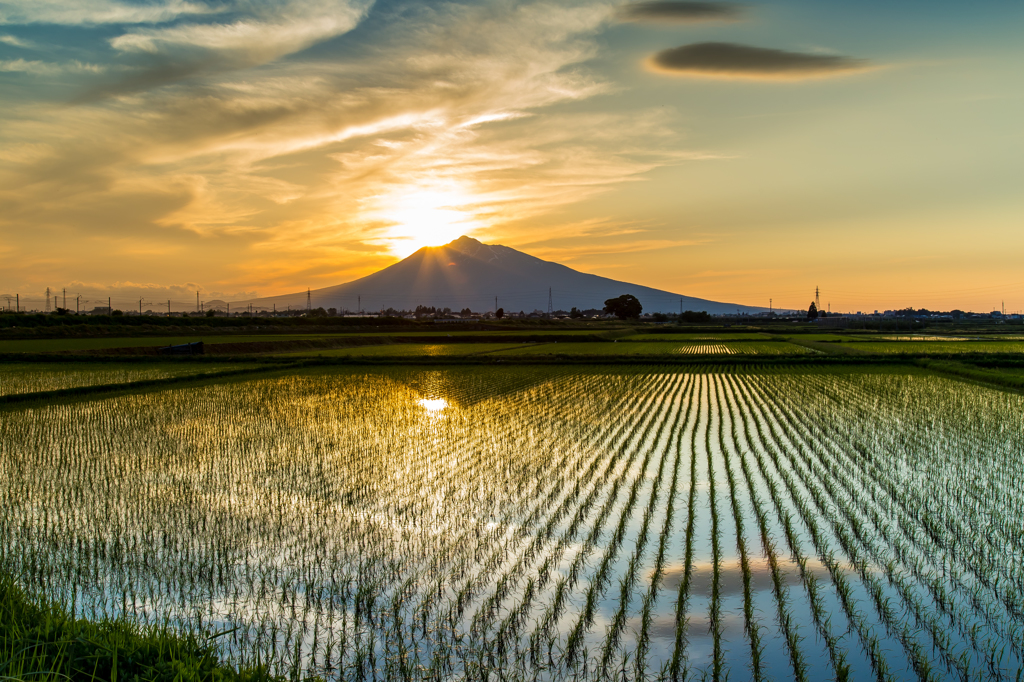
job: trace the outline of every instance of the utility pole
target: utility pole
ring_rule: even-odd
[[[140,297],[139,304],[139,312],[140,318],[142,315],[142,310],[143,302],[143,298]]]
[[[171,315],[171,309],[170,300],[167,301],[168,309],[168,317],[172,316]]]
[[[16,312],[20,312],[20,294],[16,294]]]
[[[679,302],[680,304],[680,315],[682,315],[683,311],[683,300],[681,297]]]
[[[819,287],[816,286],[815,301],[815,305],[816,309],[820,310],[820,291]]]
[[[63,291],[63,300],[62,298],[63,303],[62,307],[66,310],[67,309],[66,300],[66,288],[64,288]]]
[[[499,297],[495,296],[495,312],[497,311],[498,307],[498,298]]]
[[[311,292],[309,288],[307,288],[307,312],[312,310],[311,309]]]
[[[770,298],[770,314],[773,313],[773,300],[774,299]]]
[[[112,298],[108,297],[108,315],[112,315],[112,312],[111,299]]]
[[[196,309],[197,313],[200,312],[200,294],[198,290],[197,293],[197,307]]]
[[[549,297],[547,309],[547,314],[549,318],[553,315],[552,294],[552,289],[553,288],[549,287]]]
[[[76,315],[80,314],[80,310],[81,294],[79,294],[76,298]]]

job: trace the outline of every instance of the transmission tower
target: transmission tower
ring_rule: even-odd
[[[549,286],[549,296],[547,308],[547,313],[548,317],[551,317],[553,313],[552,294],[552,290]]]
[[[307,288],[307,311],[311,311],[311,293],[309,288]]]
[[[815,307],[820,310],[820,291],[819,287],[816,286],[815,301]]]
[[[51,310],[51,292],[49,287],[47,287],[46,292],[46,299],[45,312],[50,314]]]

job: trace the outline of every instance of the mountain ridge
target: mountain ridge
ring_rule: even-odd
[[[605,299],[631,293],[640,300],[645,312],[679,312],[680,308],[717,314],[763,312],[764,308],[707,300],[581,272],[555,262],[545,260],[503,245],[486,244],[464,234],[446,245],[421,248],[406,258],[372,274],[346,283],[309,291],[308,299],[312,307],[334,308],[338,310],[373,312],[384,309],[413,310],[419,305],[458,310],[469,308],[476,312],[485,312],[500,307],[508,311],[546,310],[550,294],[554,309],[568,310],[574,306],[582,310],[603,307]],[[307,292],[237,301],[233,305],[252,305],[256,308],[306,308]]]

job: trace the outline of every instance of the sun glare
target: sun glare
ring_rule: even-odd
[[[457,189],[446,188],[417,188],[410,191],[393,193],[381,198],[378,214],[382,219],[391,224],[387,238],[391,245],[391,250],[398,256],[403,258],[426,246],[439,246],[450,242],[480,227],[469,207],[473,200],[468,194]]]
[[[445,409],[448,405],[447,401],[442,398],[436,398],[432,399],[426,398],[418,400],[419,404],[430,413],[437,413]]]

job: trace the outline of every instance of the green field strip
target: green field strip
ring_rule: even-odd
[[[229,366],[195,365],[159,365],[148,367],[141,367],[137,365],[116,365],[112,364],[96,365],[26,363],[22,364],[0,364],[0,396],[61,390],[86,386],[128,384],[142,380],[160,379],[221,372],[240,368]]]
[[[495,352],[515,348],[507,343],[461,343],[459,344],[393,344],[351,347],[300,352],[276,353],[276,357],[412,357],[430,358],[434,357],[465,356]]]
[[[286,365],[269,365],[265,366],[209,370],[204,366],[193,372],[182,372],[154,378],[140,378],[118,383],[78,383],[62,388],[39,390],[16,393],[0,394],[0,406],[27,403],[47,404],[69,400],[81,400],[116,393],[147,392],[192,383],[196,384],[292,369]]]

